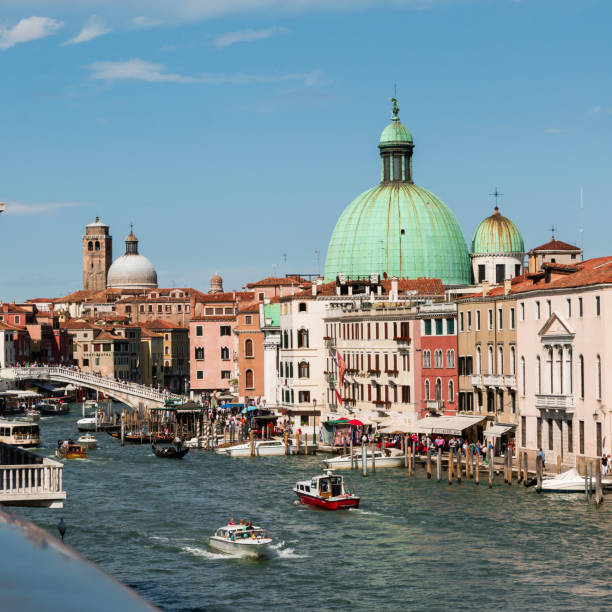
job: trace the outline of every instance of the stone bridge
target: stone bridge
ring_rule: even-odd
[[[77,387],[84,387],[101,392],[105,395],[124,403],[133,409],[144,409],[162,407],[168,399],[184,402],[188,400],[183,396],[162,392],[147,386],[129,382],[119,382],[113,379],[64,367],[51,367],[24,367],[4,368],[0,369],[0,378],[15,381],[52,381],[72,384]]]

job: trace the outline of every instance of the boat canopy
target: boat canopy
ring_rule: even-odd
[[[489,427],[484,433],[485,437],[489,438],[501,436],[514,429],[515,429],[515,425],[510,425],[496,424]]]

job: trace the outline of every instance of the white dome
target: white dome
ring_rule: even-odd
[[[144,288],[157,288],[157,274],[155,268],[147,258],[142,255],[133,253],[134,254],[126,254],[121,256],[113,262],[108,272],[107,283],[107,288],[123,288],[127,289]]]

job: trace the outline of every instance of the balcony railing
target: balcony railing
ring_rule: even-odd
[[[351,406],[355,406],[356,404],[356,399],[352,398],[343,398],[343,403],[346,405]]]
[[[545,409],[572,410],[574,409],[574,397],[570,395],[540,394],[536,394],[536,407]]]
[[[324,337],[325,347],[330,349],[335,348],[336,344],[336,339],[331,337]]]
[[[411,338],[406,336],[395,336],[394,339],[397,345],[398,349],[408,349],[408,346],[409,348],[411,342]]]
[[[390,408],[391,406],[391,402],[389,401],[379,400],[375,400],[372,402],[376,407],[378,409],[382,409],[386,410]]]
[[[504,378],[504,382],[505,386],[509,388],[516,389],[516,376],[514,375],[505,375]]]
[[[479,374],[475,375],[471,375],[471,381],[473,386],[478,387],[483,386],[483,376]]]
[[[368,372],[368,376],[372,377],[376,377],[380,376],[381,372],[380,370],[373,369],[369,369]]]
[[[483,376],[483,382],[484,386],[491,387],[500,387],[504,386],[504,377],[501,375],[494,375],[490,374]]]
[[[444,401],[442,400],[426,400],[426,408],[429,410],[442,410],[444,406]]]

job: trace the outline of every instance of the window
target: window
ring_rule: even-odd
[[[443,333],[443,320],[441,319],[436,319],[435,322],[436,335],[442,335]],[[468,313],[469,315],[472,313]]]
[[[602,423],[600,422],[596,422],[596,455],[599,457],[603,456],[602,455]]]
[[[230,379],[231,375],[231,372],[226,370],[222,371],[221,372],[221,379]]]
[[[520,304],[520,318],[523,322],[525,319],[525,305],[522,301]]]
[[[537,417],[536,438],[536,445],[538,449],[542,449],[542,419],[541,417]]]
[[[298,312],[306,312],[307,310],[307,304],[303,302],[300,302],[298,305]]]
[[[423,351],[423,368],[431,368],[431,354],[430,350],[427,350]]]
[[[601,400],[602,398],[602,374],[601,359],[600,355],[597,355],[596,362],[596,374],[597,378],[596,399]]]
[[[310,376],[310,372],[309,363],[307,362],[300,362],[298,365],[298,377],[301,378],[309,378]]]
[[[521,416],[521,445],[524,449],[526,446],[526,418],[525,416]]]
[[[496,267],[496,284],[499,284],[504,282],[505,278],[505,264],[497,264]]]
[[[482,372],[482,362],[481,347],[477,345],[476,352],[476,374],[481,374]]]
[[[251,339],[247,339],[246,341],[245,339],[244,349],[245,357],[248,358],[253,358],[254,356],[253,346],[253,342]]]
[[[536,306],[536,320],[539,320],[540,318],[540,302],[538,301],[537,300],[535,304]]]
[[[452,369],[455,367],[455,354],[454,350],[450,349],[446,351],[446,354],[447,368]]]
[[[442,368],[443,366],[442,359],[443,361],[442,350],[435,350],[434,355],[435,368]]]
[[[541,394],[541,360],[539,356],[537,356],[536,359],[536,392],[537,394]]]
[[[549,418],[548,420],[547,418],[548,441],[548,449],[552,451],[554,447],[553,442],[553,420]]]
[[[498,308],[498,329],[501,330],[503,329],[503,312],[502,308]]]
[[[252,315],[245,315],[245,325],[251,325],[252,323]]]
[[[483,264],[479,264],[478,267],[478,282],[481,283],[486,280],[485,279],[485,265]]]
[[[447,334],[449,335],[453,335],[454,333],[454,319],[452,318],[448,318],[450,319],[446,319]]]
[[[510,319],[509,323],[511,331],[515,329],[515,307],[514,309],[513,307],[509,309]]]
[[[567,449],[569,453],[573,453],[573,421],[568,419],[567,424]]]
[[[585,432],[584,421],[580,419],[579,424],[579,454],[584,455],[584,450]]]
[[[221,356],[221,360],[229,360],[230,358],[230,351],[228,347],[221,347],[220,352]]]
[[[580,379],[580,398],[584,398],[585,379],[584,370],[584,359],[582,355],[580,355],[579,358],[579,365],[580,373],[579,371]]]
[[[258,299],[259,301],[263,301],[265,297],[265,294],[263,292],[259,292],[261,293],[258,293]]]
[[[571,318],[572,308],[571,298],[567,298],[567,314],[568,318]]]
[[[482,311],[478,310],[476,312],[476,331],[480,331],[481,329],[481,312]]]
[[[157,311],[158,313],[162,313],[163,312],[163,308],[161,304],[158,304],[157,307]]]
[[[94,242],[90,241],[88,243],[88,251],[93,251],[93,243]]]
[[[494,358],[493,353],[493,349],[492,345],[488,345],[488,372],[489,374],[493,374],[494,369],[494,365],[493,358]]]
[[[309,348],[309,334],[308,330],[300,329],[297,336],[297,348]]]
[[[453,380],[449,380],[448,387],[448,400],[450,403],[454,403],[454,385]]]
[[[509,362],[510,370],[510,374],[515,376],[516,372],[515,353],[515,349],[513,345],[510,348],[510,364]]]
[[[583,316],[583,301],[582,297],[579,297],[578,300],[578,316],[581,317]]]
[[[503,347],[499,346],[498,347],[497,372],[499,374],[503,374],[504,372]]]
[[[525,361],[524,357],[521,357],[521,374],[520,372],[521,378],[521,392],[524,397],[525,395]]]
[[[493,328],[493,311],[492,309],[488,309],[488,330],[492,330]]]
[[[430,399],[430,384],[429,380],[425,380],[425,399],[428,400]]]
[[[201,370],[197,370],[196,374],[196,378],[199,380],[202,380],[204,377],[204,372]]]
[[[600,316],[601,312],[600,305],[600,296],[596,296],[595,298],[596,310],[596,316]]]
[[[520,276],[521,274],[521,264],[515,264],[515,276]]]
[[[547,317],[550,318],[552,313],[552,309],[551,300],[547,300]]]
[[[470,332],[472,328],[472,313],[473,312],[469,311],[467,313],[467,331]]]
[[[196,336],[200,336],[200,338],[203,334],[203,328],[201,325],[197,325],[199,326],[196,326]]]
[[[438,402],[442,400],[442,395],[441,380],[439,377],[436,381],[435,386],[435,398]]]
[[[245,388],[248,389],[253,389],[254,387],[254,375],[253,370],[248,369],[245,373]]]
[[[144,305],[140,305],[139,307],[139,311],[140,313],[144,313],[145,311],[145,307]]]
[[[431,321],[430,319],[426,319],[424,322],[424,334],[427,335],[431,335],[432,328]]]
[[[231,326],[220,326],[220,335],[223,336],[230,336],[231,334]]]

